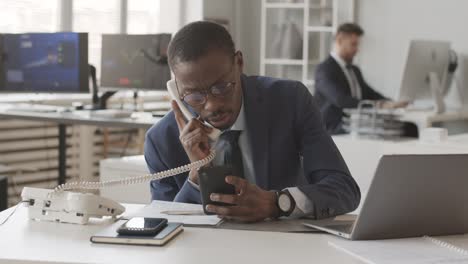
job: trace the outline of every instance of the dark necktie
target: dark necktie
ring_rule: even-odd
[[[215,166],[226,166],[231,168],[233,176],[244,178],[242,156],[238,141],[241,131],[233,130],[228,130],[221,134],[215,147],[216,152],[216,156],[212,163]]]
[[[360,88],[358,85],[358,83],[352,64],[346,64],[346,68],[348,71],[351,83],[350,84],[351,93],[352,97],[359,99],[361,99],[361,95]]]

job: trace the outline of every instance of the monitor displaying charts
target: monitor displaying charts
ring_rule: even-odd
[[[122,34],[104,34],[102,37],[102,53],[100,81],[102,87],[107,88],[157,90],[166,90],[166,83],[170,78],[170,70],[167,61],[167,48],[171,38],[170,34],[131,35]]]

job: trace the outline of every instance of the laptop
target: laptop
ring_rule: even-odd
[[[385,155],[381,158],[359,215],[353,220],[341,221],[337,219],[329,220],[321,220],[305,223],[304,225],[352,240],[370,240],[412,237],[428,235],[436,236],[468,233],[468,154],[448,154],[406,155]]]

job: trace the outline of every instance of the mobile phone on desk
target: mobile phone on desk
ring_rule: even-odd
[[[163,229],[167,226],[168,221],[164,218],[156,218],[138,217],[134,217],[129,220],[123,224],[116,230],[119,235],[151,236],[156,235]]]

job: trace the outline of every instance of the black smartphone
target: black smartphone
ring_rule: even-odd
[[[228,194],[235,194],[235,188],[233,185],[226,183],[225,178],[227,176],[232,175],[232,168],[225,166],[215,166],[211,167],[204,167],[200,168],[198,172],[199,176],[199,183],[203,208],[205,214],[210,215],[215,214],[206,210],[206,205],[211,204],[216,205],[227,206],[232,205],[224,203],[212,201],[210,197],[211,193]]]
[[[159,233],[162,229],[166,227],[167,223],[167,219],[163,218],[156,218],[138,217],[134,217],[129,220],[123,224],[116,230],[119,235],[134,235],[149,236],[153,236]]]

